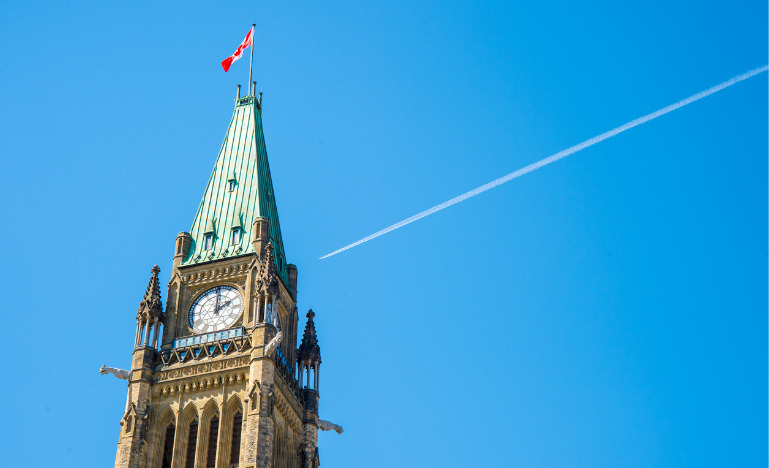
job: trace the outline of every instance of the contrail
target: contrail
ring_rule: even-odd
[[[620,126],[561,151],[490,182],[385,228],[351,244],[330,253],[319,258],[324,259],[359,245],[437,212],[538,169],[612,137],[661,116],[671,112],[768,70],[769,64],[765,66],[751,70],[677,102],[624,124]]]

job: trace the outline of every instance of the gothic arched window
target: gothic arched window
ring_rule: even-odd
[[[190,424],[189,429],[185,467],[186,468],[194,468],[197,439],[198,431],[198,424],[197,420],[193,420]]]
[[[277,468],[282,468],[282,450],[283,430],[282,426],[279,425],[277,429],[273,444],[273,465]]]
[[[125,423],[125,433],[128,434],[130,433],[132,429],[133,417],[134,416],[130,415],[126,418]]]
[[[174,438],[175,432],[175,428],[174,424],[169,424],[167,428],[166,427],[163,449],[163,455],[162,461],[161,468],[171,468],[171,463],[172,459]]]
[[[231,467],[233,465],[237,466],[239,462],[241,440],[242,420],[242,413],[238,412],[233,416],[232,436],[231,440],[230,463]]]
[[[209,426],[209,435],[208,442],[207,455],[206,468],[215,468],[216,460],[217,442],[218,436],[219,422],[219,418],[215,416],[211,418]]]

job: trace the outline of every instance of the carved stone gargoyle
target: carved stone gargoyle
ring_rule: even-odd
[[[338,434],[342,434],[344,429],[340,426],[332,423],[328,421],[319,419],[318,421],[319,425],[319,429],[326,431],[330,431],[333,430],[337,432]]]
[[[282,331],[279,331],[275,337],[265,346],[264,351],[264,356],[269,357],[275,350],[281,342],[283,336]]]
[[[116,378],[124,380],[129,380],[131,375],[131,371],[115,368],[109,367],[102,365],[100,369],[100,375],[106,375],[111,372]]]

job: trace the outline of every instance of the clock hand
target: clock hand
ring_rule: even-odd
[[[232,303],[232,299],[230,299],[220,305],[219,304],[216,308],[216,313],[218,314],[220,310],[221,310],[226,307]]]

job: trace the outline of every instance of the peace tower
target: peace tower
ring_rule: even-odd
[[[312,310],[308,312],[301,343],[297,348],[299,317],[297,306],[297,268],[286,260],[262,128],[261,111],[262,93],[241,97],[239,85],[233,115],[190,231],[178,233],[164,312],[156,264],[138,310],[131,371],[102,366],[101,373],[128,380],[128,394],[125,411],[121,419],[115,468],[254,468],[258,467],[311,468],[318,467],[317,429],[343,431],[340,427],[318,418],[320,353]]]

